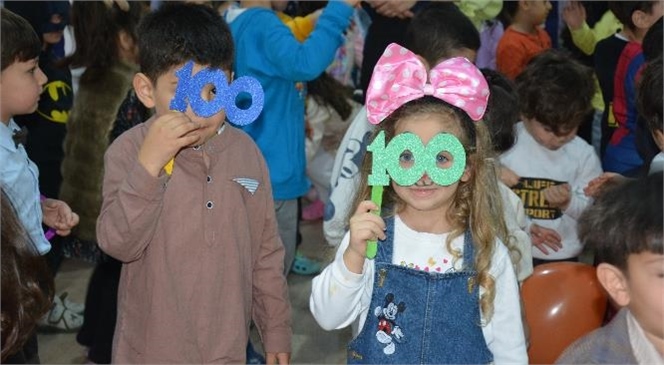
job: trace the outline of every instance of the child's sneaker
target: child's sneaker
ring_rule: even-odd
[[[246,352],[246,364],[265,364],[266,362],[265,357],[261,354],[255,350],[250,340],[247,345]]]
[[[76,332],[83,326],[83,316],[65,307],[60,297],[55,296],[53,302],[51,310],[42,317],[38,322],[39,331],[47,332]]]
[[[316,275],[322,271],[322,264],[315,260],[306,257],[299,252],[296,252],[296,255],[293,264],[291,268],[291,272],[300,275]]]

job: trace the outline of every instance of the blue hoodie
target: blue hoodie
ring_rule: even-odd
[[[289,28],[283,24],[273,10],[264,8],[232,9],[226,15],[226,19],[229,24],[235,44],[236,57],[234,69],[235,77],[252,76],[260,81],[265,93],[265,105],[259,118],[251,124],[241,128],[254,139],[264,156],[268,167],[275,200],[289,200],[298,198],[308,191],[310,184],[306,176],[305,141],[305,96],[304,83],[318,77],[332,62],[336,51],[343,41],[343,33],[348,26],[354,9],[344,2],[330,1],[318,20],[315,29],[302,44],[296,40]]]

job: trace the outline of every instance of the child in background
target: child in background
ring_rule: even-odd
[[[81,213],[81,222],[68,239],[67,246],[73,256],[79,256],[95,264],[88,286],[83,324],[77,336],[77,342],[86,347],[88,360],[98,364],[111,363],[112,343],[117,313],[117,290],[120,278],[121,262],[101,253],[97,241],[96,222],[102,205],[102,185],[104,170],[104,155],[111,141],[111,133],[121,105],[132,85],[133,78],[138,69],[137,38],[136,28],[142,14],[140,2],[126,2],[124,9],[118,2],[84,1],[74,1],[72,8],[72,15],[76,46],[75,52],[65,60],[72,67],[85,69],[80,78],[79,85],[67,127],[67,135],[64,142],[65,156],[62,165],[63,180],[60,197]]]
[[[447,3],[432,3],[424,7],[413,19],[409,25],[406,35],[406,46],[415,53],[421,55],[429,64],[435,64],[447,58],[462,56],[473,61],[480,46],[480,36],[472,22],[454,5]],[[347,219],[352,213],[350,209],[351,202],[348,197],[356,195],[358,175],[368,142],[368,138],[373,130],[373,126],[367,122],[366,108],[361,108],[346,132],[337,151],[330,181],[330,200],[326,205],[323,225],[325,238],[331,246],[338,246],[348,229]],[[446,18],[445,22],[438,21]]]
[[[636,107],[636,81],[645,62],[641,44],[646,33],[655,22],[661,18],[664,11],[664,6],[661,1],[651,1],[634,10],[631,14],[631,21],[634,26],[633,38],[625,47],[619,57],[614,78],[614,89],[612,107],[617,126],[609,141],[602,161],[605,170],[622,174],[626,176],[634,176],[638,175],[643,164],[643,160],[636,149],[635,136],[635,131],[638,114]]]
[[[579,236],[583,243],[595,249],[597,264],[597,278],[616,304],[622,308],[609,324],[579,339],[566,350],[556,362],[562,364],[661,364],[664,360],[663,326],[664,318],[664,286],[662,282],[662,272],[664,265],[663,238],[663,176],[661,172],[638,180],[628,181],[600,196],[596,202],[583,213],[579,221]]]
[[[70,3],[65,1],[29,1],[4,1],[4,7],[27,20],[42,40],[42,47],[38,64],[48,79],[41,94],[37,110],[33,113],[14,117],[16,124],[27,127],[28,133],[27,142],[25,146],[28,156],[36,165],[39,170],[39,189],[41,194],[47,197],[58,197],[62,178],[60,168],[64,153],[62,145],[66,132],[66,124],[73,101],[72,81],[69,69],[58,64],[61,59],[56,50],[58,44],[63,42],[63,30],[69,21]],[[42,330],[53,331],[68,331],[75,330],[82,324],[83,304],[73,302],[68,298],[69,294],[65,291],[58,295],[51,310],[56,321],[49,321],[47,314],[38,324]],[[52,274],[56,275],[64,256],[63,243],[66,239],[56,236],[50,239],[51,249],[45,256]],[[74,319],[66,323],[63,318]],[[62,315],[65,311],[70,313]]]
[[[280,236],[286,250],[284,265],[284,275],[289,272],[295,256],[296,238],[298,218],[298,198],[306,194],[310,187],[306,174],[304,113],[306,92],[303,83],[319,76],[330,65],[336,51],[343,41],[342,33],[348,27],[354,6],[359,0],[332,1],[328,4],[316,23],[314,30],[304,42],[300,43],[280,20],[271,7],[271,0],[241,2],[242,9],[228,10],[226,17],[231,29],[237,50],[234,73],[236,77],[254,76],[262,83],[265,93],[265,109],[255,122],[243,128],[256,142],[265,157],[270,173],[275,208]],[[264,57],[255,57],[260,53]]]
[[[494,154],[497,156],[509,150],[515,144],[514,126],[519,119],[519,101],[515,85],[503,75],[496,71],[489,69],[481,69],[482,73],[488,83],[490,92],[486,114],[483,118],[489,132]],[[519,254],[514,259],[518,264],[514,267],[520,284],[533,272],[532,259],[532,244],[529,234],[531,228],[545,230],[543,227],[532,227],[534,225],[526,215],[522,202],[519,197],[499,180],[498,186],[502,197],[505,223],[508,233],[500,239],[509,246],[517,247]]]
[[[55,230],[56,234],[63,236],[68,235],[78,222],[78,217],[67,204],[61,201],[47,198],[41,199],[38,184],[38,169],[28,157],[24,145],[25,141],[21,139],[20,129],[13,119],[15,115],[29,114],[36,111],[43,85],[48,81],[38,64],[42,43],[30,25],[26,20],[6,9],[0,8],[1,57],[0,90],[0,151],[0,185],[7,195],[7,199],[13,206],[21,224],[40,255],[46,254],[51,248],[42,228],[42,223]],[[37,356],[36,336],[33,332],[30,340],[34,347],[28,357]],[[73,315],[62,310],[58,313],[62,316]]]
[[[664,170],[664,129],[663,102],[664,98],[662,89],[664,88],[663,81],[664,76],[663,69],[663,59],[661,55],[649,63],[643,71],[637,94],[639,111],[646,122],[655,142],[661,151],[650,161],[649,174],[660,173]]]
[[[513,80],[522,72],[530,60],[535,56],[551,47],[551,39],[545,30],[541,27],[544,23],[552,6],[548,0],[520,0],[518,1],[504,1],[502,10],[509,15],[511,24],[506,29],[497,47],[496,54],[496,62],[497,70]]]
[[[618,114],[624,116],[626,98],[624,93],[627,87],[633,91],[633,85],[629,85],[628,82],[633,82],[640,66],[638,64],[643,62],[638,45],[633,44],[631,54],[636,56],[633,70],[629,74],[632,81],[626,80],[627,74],[625,67],[629,62],[623,61],[622,71],[618,71],[618,63],[629,42],[641,43],[647,29],[642,29],[636,25],[635,20],[641,25],[647,19],[650,27],[657,19],[656,12],[661,16],[662,6],[660,1],[647,1],[609,1],[609,8],[623,25],[622,30],[613,36],[598,42],[595,52],[595,68],[602,94],[605,108],[602,120],[602,134],[600,156],[606,168],[605,160],[607,147],[618,125]],[[616,90],[622,90],[620,99],[624,106],[618,106],[620,113],[615,112]],[[612,168],[619,169],[616,158],[621,154],[614,148],[613,156],[609,159],[615,161],[611,162]],[[634,155],[628,154],[622,157],[633,160],[627,165],[641,165],[640,158],[636,159]],[[617,140],[625,137],[616,136]]]
[[[652,160],[649,165],[649,174],[661,173],[664,169],[664,119],[662,115],[663,105],[663,62],[662,55],[648,63],[644,70],[637,90],[639,113],[644,120],[654,140],[660,151]],[[626,178],[618,173],[606,172],[599,177],[591,181],[584,190],[587,195],[593,197],[599,196],[611,186],[624,182]]]
[[[1,252],[2,291],[1,320],[2,344],[1,359],[2,363],[29,363],[38,364],[37,339],[33,332],[39,318],[50,311],[54,290],[54,284],[53,279],[44,260],[35,249],[19,220],[4,190],[0,188],[0,216],[1,234],[0,238]]]
[[[576,220],[590,202],[582,191],[588,182],[602,173],[598,158],[592,146],[575,135],[578,127],[592,109],[591,100],[594,90],[592,70],[556,51],[547,51],[534,59],[516,80],[521,108],[522,121],[516,125],[516,141],[515,146],[500,156],[501,168],[501,180],[520,196],[529,217],[538,225],[554,230],[558,236],[541,237],[541,232],[530,232],[533,243],[537,250],[533,249],[534,265],[553,260],[576,260],[582,249],[576,233]]]
[[[123,262],[118,301],[118,313],[113,352],[113,363],[207,363],[211,362],[244,363],[249,334],[249,324],[253,318],[263,341],[268,363],[288,364],[290,353],[290,308],[283,269],[284,249],[278,235],[267,168],[259,150],[246,134],[225,123],[226,114],[223,110],[207,118],[196,115],[188,108],[186,114],[169,110],[179,80],[175,72],[192,60],[195,73],[206,67],[222,72],[231,80],[233,59],[233,41],[228,27],[211,7],[192,4],[167,4],[145,16],[138,30],[141,73],[135,76],[133,84],[138,97],[147,108],[155,108],[155,115],[149,120],[124,133],[110,146],[105,158],[104,199],[97,227],[99,244],[106,253]],[[211,100],[216,90],[208,85],[202,90],[203,100]],[[182,225],[184,211],[189,221]],[[172,171],[165,166],[173,159]]]
[[[384,132],[386,142],[404,133],[415,135],[426,145],[434,138],[449,136],[461,144],[467,155],[467,162],[448,152],[439,152],[433,165],[442,169],[459,168],[459,176],[453,181],[438,183],[432,177],[436,171],[428,171],[412,186],[402,186],[393,181],[385,189],[382,209],[369,200],[370,192],[367,181],[374,155],[366,155],[350,228],[339,247],[334,261],[313,281],[310,308],[318,323],[326,330],[338,329],[359,321],[359,331],[349,346],[348,363],[528,363],[522,325],[517,282],[508,251],[497,238],[497,226],[502,225],[502,218],[495,216],[489,202],[496,201],[500,210],[500,194],[497,188],[494,168],[487,159],[491,149],[483,124],[475,124],[484,113],[489,95],[488,87],[480,72],[466,59],[459,57],[446,60],[429,71],[414,53],[392,43],[377,64],[367,95],[368,117],[377,127],[374,136]],[[419,157],[405,149],[398,158],[400,167],[408,170]],[[374,260],[366,260],[367,241],[379,239],[378,252]],[[422,96],[401,97],[398,91],[410,84],[409,90],[422,90]],[[389,80],[389,75],[418,75],[421,83],[404,76]],[[457,86],[464,92],[456,94]]]

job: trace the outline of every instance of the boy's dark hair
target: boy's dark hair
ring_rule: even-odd
[[[192,60],[199,64],[226,70],[232,70],[234,55],[233,40],[229,29],[225,21],[210,6],[187,3],[166,3],[157,10],[145,16],[138,27],[139,41],[139,54],[141,71],[153,82],[157,81],[158,77],[167,72],[173,67]]]
[[[477,51],[480,46],[480,36],[476,28],[468,18],[453,3],[430,3],[418,12],[409,23],[407,30],[404,46],[416,54],[422,57],[432,66],[442,59],[451,58],[454,51],[465,48]]]
[[[525,118],[537,120],[541,124],[549,128],[556,134],[565,134],[579,126],[587,115],[592,109],[591,100],[595,91],[594,79],[592,70],[558,50],[547,50],[532,59],[521,74],[516,79],[517,91],[520,102],[521,115]]]
[[[637,180],[631,180],[611,189],[599,197],[592,206],[588,207],[580,217],[578,225],[579,238],[586,246],[594,249],[597,263],[607,263],[626,271],[628,257],[632,254],[637,254],[645,251],[662,254],[663,250],[662,238],[663,232],[663,174],[659,172]]]
[[[663,52],[663,42],[664,44],[663,35],[663,21],[664,17],[660,17],[658,21],[654,23],[645,35],[642,42],[642,46],[644,58],[647,63],[657,58],[662,56]]]
[[[129,10],[123,10],[114,2],[110,7],[101,1],[75,1],[72,6],[72,22],[76,43],[76,48],[73,54],[66,59],[64,63],[74,67],[85,67],[86,71],[82,77],[82,81],[94,81],[120,60],[119,43],[118,34],[123,31],[130,35],[135,42],[137,38],[136,28],[142,14],[142,5],[138,2],[128,0]]]
[[[637,26],[633,23],[632,18],[633,13],[639,10],[649,14],[651,13],[653,7],[657,1],[609,1],[609,9],[624,26],[631,30],[635,30]]]
[[[497,71],[485,68],[480,70],[489,84],[490,93],[486,113],[483,118],[489,131],[493,148],[495,153],[500,154],[504,153],[513,146],[515,141],[514,126],[519,119],[519,101],[515,86],[513,82]]]
[[[1,27],[0,32],[1,51],[0,68],[4,70],[15,62],[24,62],[39,57],[42,45],[40,40],[30,24],[25,19],[6,9],[0,8]]]
[[[664,132],[664,118],[663,111],[664,105],[663,86],[664,88],[663,59],[661,56],[647,64],[641,75],[640,83],[637,90],[638,104],[638,109],[640,114],[646,121],[651,132],[658,130]]]
[[[501,13],[505,19],[509,21],[509,23],[511,23],[519,8],[519,1],[504,1]]]

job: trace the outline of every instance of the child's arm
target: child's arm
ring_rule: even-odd
[[[594,150],[591,146],[587,144],[583,146],[584,150],[578,152],[578,162],[576,169],[576,175],[570,179],[571,193],[571,198],[568,207],[562,212],[577,220],[587,206],[591,204],[592,200],[585,195],[584,189],[592,180],[601,175],[603,171],[598,157]]]
[[[275,76],[295,81],[309,81],[319,76],[331,63],[338,48],[343,42],[343,31],[349,26],[353,8],[344,2],[336,1],[330,1],[317,22],[314,30],[304,42],[297,41],[290,29],[282,24],[278,18],[273,15],[254,20],[264,24],[264,33],[261,42],[265,48],[264,55],[274,67],[277,73]]]
[[[44,225],[45,225],[56,230],[56,234],[62,236],[66,236],[71,233],[71,229],[79,223],[79,216],[74,212],[71,209],[64,201],[46,198],[42,200],[41,204],[43,221]]]
[[[496,252],[492,258],[490,274],[495,279],[495,288],[494,311],[491,320],[491,334],[487,339],[487,344],[494,357],[493,364],[527,364],[528,360],[522,320],[519,289],[516,277],[506,247],[495,247]]]
[[[369,309],[373,282],[374,265],[372,260],[366,260],[366,241],[377,237],[384,239],[384,223],[380,217],[367,210],[375,206],[370,200],[361,203],[351,222],[351,231],[347,233],[338,249],[335,259],[320,275],[313,279],[310,300],[310,309],[318,324],[325,330],[339,329],[348,326]]]
[[[290,358],[292,333],[291,326],[291,314],[287,283],[283,274],[284,258],[285,250],[280,238],[275,215],[269,176],[266,165],[262,161],[262,178],[264,190],[261,195],[264,199],[265,205],[265,221],[263,229],[259,254],[255,262],[253,272],[253,311],[252,315],[260,334],[267,357],[271,360],[277,360],[281,362]]]
[[[586,21],[586,15],[584,6],[576,1],[571,1],[563,10],[563,18],[569,29],[574,43],[581,51],[588,55],[593,55],[596,44],[601,40],[610,36],[622,27],[620,23],[611,11],[607,11],[591,30]]]
[[[192,123],[181,113],[167,113],[154,121],[141,145],[135,139],[135,134],[121,136],[109,148],[105,155],[105,169],[103,185],[103,203],[97,223],[97,234],[99,245],[106,253],[123,262],[130,262],[140,258],[151,240],[162,208],[163,197],[168,176],[160,170],[183,146],[193,143],[198,137],[186,134],[199,127]]]

